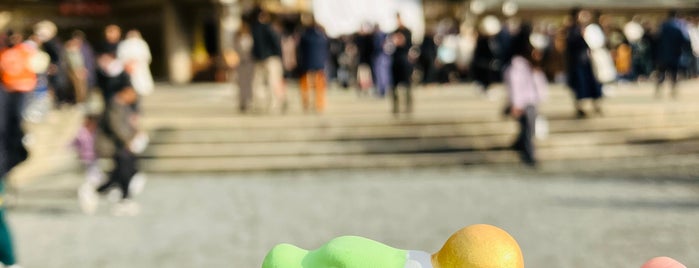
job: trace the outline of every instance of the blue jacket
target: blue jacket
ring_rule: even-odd
[[[298,66],[302,72],[323,70],[328,59],[329,47],[328,39],[320,28],[316,27],[309,27],[302,33],[298,48]]]

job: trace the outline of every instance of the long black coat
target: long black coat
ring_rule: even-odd
[[[566,55],[567,61],[567,73],[568,85],[574,92],[577,100],[590,98],[597,99],[602,97],[602,86],[597,80],[594,75],[589,54],[590,49],[583,37],[580,26],[575,25],[568,30]]]
[[[393,81],[394,86],[396,86],[403,83],[409,85],[411,84],[411,80],[413,69],[413,65],[409,58],[409,53],[412,46],[412,34],[410,30],[404,27],[402,27],[393,32],[394,35],[398,34],[402,35],[405,39],[405,43],[401,45],[397,45],[394,52],[393,57],[392,67]]]

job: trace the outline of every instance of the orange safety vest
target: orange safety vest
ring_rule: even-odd
[[[30,66],[30,61],[35,52],[32,48],[25,44],[19,44],[10,48],[6,48],[0,52],[0,79],[7,92],[29,92],[35,89],[37,83],[37,79],[36,75]]]

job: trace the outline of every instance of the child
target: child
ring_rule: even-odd
[[[513,147],[520,152],[520,156],[525,164],[535,167],[538,164],[535,156],[533,139],[535,132],[535,123],[537,116],[537,106],[546,96],[548,89],[545,77],[539,66],[541,58],[541,54],[533,48],[530,42],[531,26],[526,24],[521,27],[520,33],[513,41],[512,47],[513,51],[513,57],[509,66],[505,69],[504,78],[509,94],[509,113],[520,122],[520,133]]]
[[[97,116],[87,116],[82,127],[79,130],[72,144],[76,150],[85,171],[85,181],[78,190],[78,195],[81,208],[85,214],[93,214],[97,207],[97,197],[94,190],[102,183],[104,176],[98,164],[98,159],[95,147],[95,138],[99,120]]]
[[[139,96],[132,87],[126,87],[114,95],[106,109],[100,124],[98,132],[98,136],[100,147],[99,151],[101,155],[111,155],[114,162],[114,169],[109,173],[108,181],[100,186],[97,191],[103,194],[116,187],[121,191],[121,199],[114,209],[114,214],[119,216],[123,215],[132,216],[138,214],[139,209],[138,205],[131,200],[131,193],[130,185],[133,178],[138,177],[138,184],[142,184],[142,176],[136,176],[137,172],[137,158],[134,151],[134,145],[137,141],[139,136],[135,125],[134,119],[136,115],[133,106]]]

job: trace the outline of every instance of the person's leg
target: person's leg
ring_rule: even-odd
[[[677,89],[678,75],[678,71],[679,67],[675,65],[676,66],[671,66],[668,70],[670,76],[671,90],[672,97],[675,99],[677,98]]]
[[[22,125],[23,118],[22,113],[26,93],[9,93],[6,105],[8,106],[6,122],[6,141],[5,145],[8,153],[7,158],[7,164],[10,169],[26,160],[28,156],[28,152],[24,146],[23,141],[25,134]]]
[[[412,87],[410,83],[409,82],[405,84],[406,102],[406,113],[412,113],[413,111],[413,104]]]
[[[533,139],[535,134],[535,125],[537,114],[535,106],[528,106],[525,110],[523,115],[520,118],[521,133],[522,145],[522,157],[524,162],[529,165],[534,165],[536,164],[534,143]]]
[[[114,166],[112,170],[109,174],[107,181],[97,188],[97,192],[101,194],[105,194],[112,188],[118,186],[120,166],[121,164],[121,159],[119,153],[120,149],[116,149],[112,157],[112,161]]]
[[[661,89],[664,82],[666,78],[666,74],[667,70],[664,66],[660,66],[658,69],[658,79],[656,84],[655,95],[656,98],[660,98],[662,95]]]
[[[323,70],[319,70],[314,73],[315,91],[315,99],[316,111],[320,113],[324,111],[326,103],[325,101],[326,85],[326,79],[325,74]]]
[[[282,62],[280,57],[274,56],[267,59],[268,65],[268,73],[269,75],[268,79],[270,87],[271,92],[271,106],[276,108],[277,107],[281,108],[282,112],[284,112],[286,108],[286,91],[284,85],[284,72]]]
[[[129,185],[133,176],[137,173],[136,164],[136,158],[134,154],[125,149],[120,149],[117,153],[117,160],[115,173],[118,175],[115,178],[117,184],[121,190],[123,199],[130,199]]]
[[[0,181],[0,262],[6,266],[16,265],[16,262],[13,245],[11,234],[5,218],[4,189],[5,180],[3,177]]]
[[[266,72],[265,61],[255,62],[254,72],[255,74],[253,78],[252,97],[251,103],[253,108],[256,110],[261,110],[265,108],[263,104],[265,102],[267,86],[266,83]]]
[[[248,62],[247,62],[240,65],[238,71],[238,76],[237,83],[238,87],[239,109],[243,113],[248,111],[250,107],[252,99],[253,90],[254,72],[254,65]]]
[[[300,78],[300,90],[303,110],[307,112],[310,108],[310,95],[309,97],[310,86],[311,72],[306,71],[308,72],[303,73]]]
[[[574,103],[575,111],[576,109],[576,114],[577,118],[584,118],[587,116],[583,108],[583,101],[585,100],[580,99],[576,99]]]
[[[393,85],[393,86],[390,91],[391,96],[392,100],[392,112],[395,116],[396,115],[399,113],[399,101],[398,90],[398,86],[395,82]]]

